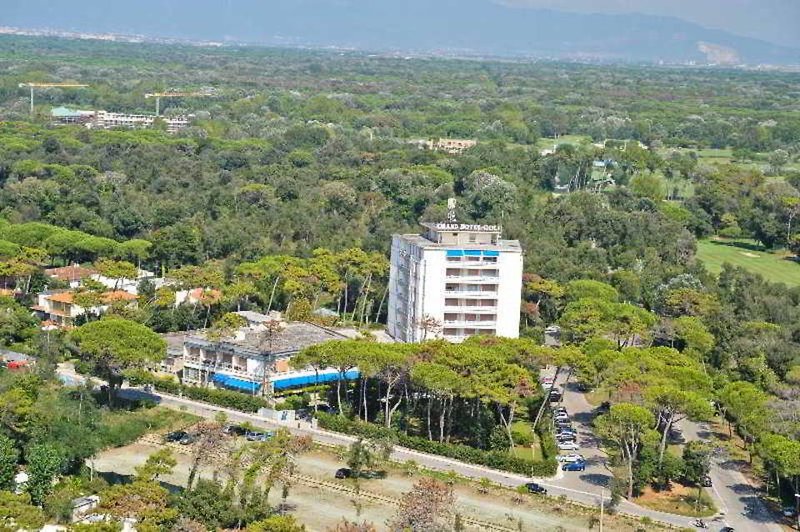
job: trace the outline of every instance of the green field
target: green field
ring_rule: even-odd
[[[790,286],[800,286],[800,263],[785,252],[773,253],[764,251],[762,247],[750,240],[734,240],[713,239],[699,241],[697,256],[712,273],[720,273],[723,263],[729,263],[759,274],[771,282],[780,282]]]

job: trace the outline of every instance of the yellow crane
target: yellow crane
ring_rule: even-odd
[[[155,112],[156,116],[160,116],[160,102],[161,98],[195,97],[205,97],[214,96],[214,91],[170,91],[151,93],[147,93],[144,95],[146,99],[155,98],[156,100],[156,107]]]
[[[25,87],[30,87],[30,112],[32,116],[34,113],[34,89],[37,88],[59,87],[64,88],[84,88],[90,86],[86,84],[72,83],[63,83],[57,82],[53,83],[37,82],[26,82],[18,84],[20,88]]]

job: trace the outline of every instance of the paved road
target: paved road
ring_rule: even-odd
[[[730,459],[724,454],[715,454],[712,459],[709,475],[712,481],[712,487],[705,490],[711,495],[720,511],[721,517],[720,521],[737,530],[755,530],[773,532],[779,532],[784,529],[775,522],[776,516],[772,514],[760,498],[756,490],[741,472],[742,464]],[[695,423],[685,420],[679,424],[687,441],[699,440],[708,441],[712,435],[707,423]]]
[[[564,386],[563,376],[558,384],[565,388],[564,403],[573,419],[579,434],[580,452],[587,458],[587,469],[583,472],[558,472],[555,478],[535,479],[547,488],[550,495],[557,496],[564,495],[569,499],[586,505],[599,506],[601,489],[605,488],[605,503],[609,504],[610,496],[608,488],[611,475],[606,466],[606,456],[600,449],[597,439],[591,435],[589,427],[593,413],[583,394],[576,391],[573,385]],[[207,418],[213,418],[220,412],[224,412],[231,422],[242,423],[248,422],[258,428],[273,429],[283,427],[298,435],[309,435],[317,442],[328,445],[347,446],[355,441],[354,437],[318,429],[305,422],[281,422],[188,399],[159,393],[149,393],[133,388],[125,388],[120,391],[120,396],[132,399],[150,399],[164,406],[189,412]],[[424,468],[442,471],[453,471],[465,477],[476,479],[486,478],[499,485],[513,488],[530,481],[529,477],[503,472],[402,448],[396,448],[391,458],[400,463],[412,460]],[[623,500],[620,504],[619,511],[637,517],[647,516],[651,519],[679,527],[691,527],[692,518],[654,511]],[[59,365],[58,373],[62,380],[70,384],[82,383],[84,379],[69,365]],[[752,530],[765,528],[741,527],[736,526],[736,530]],[[101,381],[93,379],[99,386]]]

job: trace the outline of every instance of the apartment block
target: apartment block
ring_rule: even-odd
[[[390,336],[402,342],[416,342],[437,338],[459,343],[469,336],[485,334],[514,338],[519,337],[519,319],[522,278],[522,250],[518,240],[501,240],[501,226],[452,223],[423,223],[423,234],[394,235],[392,243],[387,330]]]

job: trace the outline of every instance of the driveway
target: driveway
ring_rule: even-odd
[[[607,456],[601,449],[599,439],[593,434],[591,423],[596,414],[593,406],[585,399],[585,394],[578,391],[576,382],[567,382],[568,373],[563,370],[556,385],[564,391],[561,405],[566,408],[578,433],[578,442],[581,447],[579,452],[588,460],[585,472],[563,472],[563,477],[543,482],[554,495],[565,495],[580,502],[599,506],[601,490],[603,491],[606,506],[610,501],[610,483],[613,476],[607,466]],[[652,510],[623,499],[619,505],[619,510],[632,515],[644,516],[682,528],[693,528],[694,518]],[[743,527],[733,526],[738,530],[766,530],[757,526]],[[553,376],[554,370],[543,371],[543,375]],[[724,524],[719,522],[718,530]]]
[[[713,487],[705,489],[714,500],[722,516],[721,521],[737,530],[756,530],[772,532],[779,532],[784,529],[776,521],[776,516],[772,514],[760,498],[756,489],[750,483],[741,471],[745,465],[729,458],[722,449],[713,455],[709,473]],[[713,443],[711,439],[712,433],[707,423],[699,423],[683,420],[679,424],[687,441],[705,441]]]

